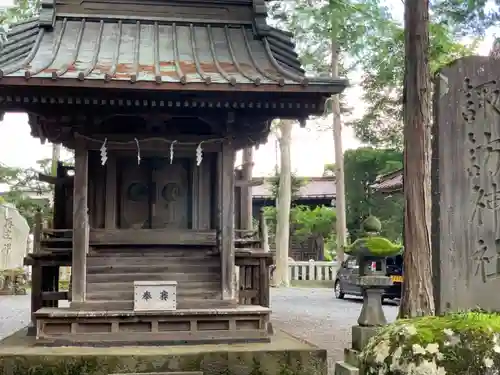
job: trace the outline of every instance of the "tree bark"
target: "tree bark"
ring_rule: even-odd
[[[274,275],[275,285],[279,287],[289,287],[288,266],[290,228],[290,212],[292,191],[291,170],[291,138],[293,121],[287,120],[281,120],[279,125],[280,133],[279,141],[280,153],[280,161],[279,184],[277,202],[276,247],[276,269]]]
[[[344,259],[344,248],[347,239],[346,218],[345,182],[344,175],[343,145],[342,142],[342,127],[341,118],[340,99],[339,95],[333,95],[331,98],[333,121],[333,135],[335,154],[335,170],[336,198],[336,237],[337,245],[336,256],[339,268]],[[338,77],[339,53],[336,41],[332,40],[331,74],[333,79]]]
[[[412,317],[434,314],[434,305],[432,281],[430,229],[430,209],[431,205],[430,186],[430,162],[431,156],[430,137],[431,115],[431,83],[428,62],[429,34],[429,7],[428,0],[406,0],[405,5],[405,72],[403,105],[404,109],[404,138],[405,142],[404,157],[404,195],[405,199],[404,234],[405,249],[404,254],[404,275],[403,292],[400,310],[400,317]]]

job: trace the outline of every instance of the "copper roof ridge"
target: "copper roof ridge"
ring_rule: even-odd
[[[109,82],[115,76],[117,68],[120,51],[122,31],[122,22],[120,19],[117,24],[118,24],[118,32],[116,37],[117,41],[115,46],[115,50],[113,56],[112,64],[108,72],[105,73],[104,78],[105,82]]]
[[[259,77],[253,77],[244,71],[238,61],[234,52],[232,40],[229,34],[228,26],[224,26],[224,31],[230,54],[232,60],[235,67],[240,74],[247,79],[252,82],[257,86],[261,84],[261,81]],[[256,70],[258,69],[255,61],[252,55],[251,50],[247,49],[247,53],[248,53],[251,60],[252,64]],[[242,28],[243,35],[245,39],[245,33],[243,27]]]
[[[10,74],[19,70],[31,63],[37,52],[39,48],[40,44],[45,32],[44,28],[39,29],[37,37],[31,50],[28,54],[23,60],[12,65],[8,65],[4,68],[0,68],[0,80],[4,76]],[[1,62],[0,65],[1,67]]]
[[[73,48],[70,63],[66,64],[56,71],[52,72],[52,79],[57,79],[67,72],[70,66],[72,66],[76,62],[81,45],[82,40],[85,27],[85,19],[82,19],[80,23],[80,27],[78,32],[77,39]],[[57,56],[57,51],[56,54]]]
[[[206,74],[205,73],[202,68],[200,63],[199,56],[197,52],[196,39],[195,34],[195,30],[193,24],[189,25],[190,36],[190,40],[193,56],[194,61],[196,70],[198,74],[204,82],[208,85],[211,83],[211,77]]]
[[[229,84],[233,85],[232,86],[236,85],[236,80],[234,77],[230,77],[228,73],[222,68],[218,60],[217,55],[215,49],[215,44],[213,38],[212,32],[211,25],[207,25],[207,33],[209,41],[210,52],[216,68],[223,78],[227,80]]]
[[[96,66],[98,61],[98,57],[101,49],[101,42],[103,34],[104,24],[103,20],[102,22],[101,20],[97,39],[96,42],[97,47],[94,50],[93,56],[92,58],[91,65],[82,72],[81,71],[78,75],[78,80],[83,80],[94,70]]]
[[[30,78],[48,68],[53,64],[56,58],[56,57],[61,45],[62,39],[64,35],[66,28],[67,23],[67,19],[64,19],[62,27],[53,49],[52,54],[50,61],[41,68],[39,68],[36,70],[26,70],[25,75],[26,78]]]

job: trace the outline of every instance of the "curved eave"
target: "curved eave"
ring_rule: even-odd
[[[0,85],[26,85],[54,87],[124,88],[173,91],[177,90],[210,91],[288,92],[312,92],[330,94],[341,92],[349,83],[345,79],[322,80],[306,78],[300,66],[290,35],[277,29],[272,29],[264,36],[256,36],[249,25],[235,25],[152,22],[116,19],[96,20],[57,18],[52,32],[40,26],[36,19],[13,26],[8,35],[8,41],[0,51]]]

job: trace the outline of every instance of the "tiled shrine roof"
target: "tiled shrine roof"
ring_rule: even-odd
[[[98,19],[57,16],[52,30],[40,26],[37,19],[15,25],[10,31],[6,42],[0,50],[0,79],[15,77],[27,79],[38,78],[57,80],[77,79],[82,82],[87,81],[119,82],[126,83],[143,82],[186,85],[195,83],[202,84],[209,89],[222,84],[232,86],[243,84],[256,86],[268,84],[291,87],[301,91],[339,92],[348,83],[342,79],[312,79],[306,78],[294,49],[290,34],[271,27],[264,37],[257,37],[251,24],[199,23],[133,20],[116,18]]]
[[[372,188],[378,191],[385,192],[392,192],[401,191],[403,188],[403,170],[401,169],[382,176],[379,176],[375,182],[372,186]]]

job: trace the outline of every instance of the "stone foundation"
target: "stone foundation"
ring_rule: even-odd
[[[374,327],[352,326],[352,348],[346,349],[344,351],[344,361],[337,362],[335,366],[335,375],[362,375],[363,372],[359,365],[358,357],[363,348],[364,348],[370,339],[372,337],[376,334],[379,327]]]
[[[42,308],[35,313],[37,324],[37,343],[44,346],[93,346],[106,347],[148,345],[185,345],[269,342],[271,338],[268,332],[270,309],[264,307],[248,305],[242,305],[228,308],[180,309],[170,311],[92,310],[65,308]]]
[[[327,375],[327,355],[326,351],[280,331],[273,336],[270,343],[204,345],[160,347],[115,347],[103,348],[81,347],[41,347],[35,345],[35,338],[27,336],[26,330],[22,330],[0,342],[0,374],[9,375],[73,375],[77,374],[96,375],[148,373],[161,375],[167,372],[193,372],[200,371],[206,375]]]

